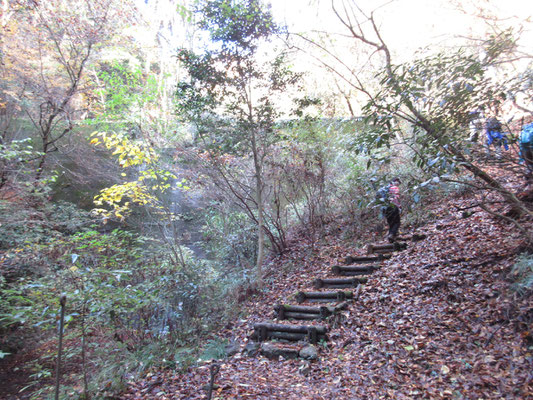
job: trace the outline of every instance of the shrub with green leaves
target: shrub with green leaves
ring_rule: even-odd
[[[222,262],[225,265],[236,265],[244,268],[248,265],[253,264],[253,260],[256,251],[255,234],[255,230],[254,226],[246,215],[241,212],[233,212],[219,208],[211,208],[206,214],[204,230],[205,247],[208,252],[209,258]]]
[[[14,140],[10,142],[5,140],[6,138],[2,137],[0,141],[0,189],[9,182],[12,185],[24,180],[20,178],[32,173],[32,171],[28,162],[36,157],[42,156],[42,153],[38,152],[33,149],[33,144],[30,138],[19,140]]]
[[[22,262],[19,255],[23,254],[27,263],[38,263],[31,272],[8,281],[4,277],[0,282],[0,329],[6,339],[39,332],[54,336],[59,310],[58,301],[60,294],[66,294],[67,298],[65,334],[69,337],[65,351],[69,358],[81,365],[80,340],[88,361],[81,369],[87,374],[91,393],[96,393],[99,387],[106,386],[110,376],[104,372],[113,370],[118,378],[113,381],[113,387],[120,386],[125,373],[175,361],[172,355],[179,347],[196,347],[199,339],[224,320],[232,303],[227,301],[229,282],[221,278],[221,272],[214,270],[208,262],[196,260],[189,251],[184,253],[185,263],[174,264],[168,254],[168,249],[156,240],[142,237],[137,234],[117,229],[106,234],[90,228],[73,234],[67,234],[76,224],[76,218],[72,217],[69,224],[56,222],[51,225],[63,231],[49,230],[49,223],[45,224],[47,239],[35,233],[25,241],[23,230],[13,243],[21,246],[18,254],[15,247],[10,249],[18,258],[10,258],[14,262]],[[155,346],[168,347],[166,361],[152,357],[147,349]],[[4,341],[0,342],[2,354],[15,352],[20,345]],[[37,363],[45,368],[51,363]]]
[[[32,207],[21,204],[15,204],[9,201],[0,200],[0,249],[13,251],[18,248],[27,248],[32,245],[44,244],[63,235],[69,235],[87,229],[94,222],[90,217],[88,212],[81,210],[70,203],[60,202],[54,204],[50,203],[43,203],[36,207]]]
[[[525,295],[532,292],[533,288],[533,255],[529,254],[524,254],[519,257],[514,265],[512,270],[511,275],[514,281],[513,289],[521,295]]]

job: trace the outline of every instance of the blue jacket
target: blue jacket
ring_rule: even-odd
[[[503,142],[505,150],[509,150],[508,142],[507,140],[506,133],[503,133],[499,131],[496,131],[487,129],[486,131],[487,139],[487,144],[489,147],[492,143],[496,142],[497,144]]]
[[[527,144],[533,144],[533,123],[531,123],[524,126],[523,126],[520,137],[520,145]]]

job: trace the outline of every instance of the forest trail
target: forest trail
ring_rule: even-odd
[[[350,305],[359,299],[361,286],[368,282],[368,276],[381,267],[382,261],[391,257],[391,251],[406,249],[406,244],[372,244],[368,246],[369,253],[377,252],[378,256],[349,256],[345,258],[346,265],[335,265],[330,269],[330,273],[341,277],[332,278],[328,277],[314,279],[311,284],[314,289],[320,291],[299,291],[290,298],[295,299],[298,304],[277,304],[274,308],[274,315],[278,321],[291,320],[316,320],[328,323],[324,325],[301,325],[264,322],[254,324],[252,339],[261,343],[268,340],[297,341],[300,345],[288,346],[283,342],[272,344],[265,344],[257,347],[258,352],[271,359],[286,358],[299,358],[313,360],[318,359],[318,352],[314,346],[320,342],[329,340],[327,333],[331,325],[337,325],[342,324],[343,312],[350,311]],[[355,295],[352,290],[346,291],[350,288],[356,288]],[[334,303],[334,306],[328,306],[327,302]]]
[[[329,224],[329,233],[321,245],[312,244],[309,238],[299,237],[288,253],[272,261],[267,290],[246,302],[248,316],[229,325],[217,335],[237,345],[239,352],[218,362],[219,370],[212,399],[353,399],[357,398],[432,399],[474,398],[493,399],[532,399],[533,366],[531,324],[533,318],[531,306],[526,299],[517,296],[510,288],[510,274],[521,239],[511,226],[481,211],[465,218],[456,208],[471,205],[472,197],[464,195],[432,205],[431,213],[437,217],[417,228],[404,229],[403,235],[409,234],[414,239],[405,251],[395,253],[377,265],[365,263],[340,263],[349,253],[352,262],[366,255],[353,250],[353,244],[342,238],[343,228],[334,221]],[[350,308],[334,310],[338,315],[329,317],[327,336],[329,340],[318,345],[318,359],[314,361],[285,357],[273,361],[263,355],[247,356],[251,336],[272,313],[272,305],[283,306],[288,299],[309,301],[308,307],[313,307],[312,293],[333,293],[352,292],[355,302],[345,296]],[[201,388],[208,384],[211,362],[205,362],[181,372],[168,370],[155,372],[144,379],[130,382],[121,399],[206,399],[206,392]],[[316,289],[318,279],[327,282],[332,272],[360,276],[358,269],[374,266],[367,283],[348,290]],[[377,238],[368,235],[355,247],[360,249]],[[321,318],[305,321],[304,326],[322,325]],[[311,282],[315,282],[313,292],[300,290]],[[288,313],[299,313],[305,309],[289,309]],[[312,337],[308,330],[301,336]],[[288,350],[295,345],[286,343]]]

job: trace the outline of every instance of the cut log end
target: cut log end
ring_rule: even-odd
[[[315,279],[313,282],[313,286],[315,289],[319,289],[323,287],[324,287],[324,283],[322,279]]]
[[[296,301],[299,303],[301,303],[305,301],[306,300],[306,296],[304,292],[298,292],[296,295]]]

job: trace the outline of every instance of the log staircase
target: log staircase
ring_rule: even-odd
[[[382,262],[390,257],[392,252],[407,249],[406,243],[393,243],[391,244],[370,244],[367,248],[367,256],[346,257],[343,265],[331,266],[330,273],[336,277],[328,278],[317,278],[311,284],[315,291],[300,291],[295,294],[294,298],[297,304],[278,304],[274,306],[273,318],[277,321],[268,321],[255,324],[251,339],[258,342],[265,342],[271,340],[282,342],[303,342],[315,345],[320,342],[328,340],[327,332],[329,327],[336,316],[343,311],[349,310],[350,304],[357,300],[362,284],[367,283],[371,275],[382,266]],[[286,323],[280,323],[284,321],[298,321],[300,324]],[[318,320],[317,324],[311,323]]]

